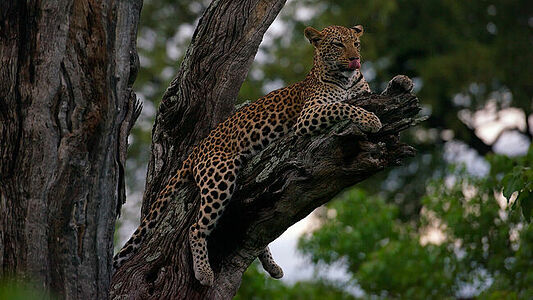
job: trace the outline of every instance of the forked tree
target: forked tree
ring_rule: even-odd
[[[343,121],[323,134],[310,137],[285,136],[256,155],[241,170],[233,198],[208,242],[211,265],[215,273],[214,286],[202,286],[194,277],[188,239],[188,229],[195,220],[199,202],[197,190],[192,184],[184,187],[171,203],[155,229],[139,250],[110,279],[114,224],[121,205],[124,201],[124,166],[128,133],[138,113],[135,96],[131,89],[137,70],[135,38],[141,1],[64,1],[3,2],[1,7],[0,56],[5,67],[0,70],[0,169],[0,239],[2,276],[20,276],[31,279],[63,298],[78,299],[112,298],[139,299],[229,299],[237,292],[243,273],[262,249],[289,227],[347,187],[363,180],[413,154],[415,150],[399,141],[399,132],[415,124],[419,107],[417,98],[400,85],[392,87],[387,95],[372,94],[348,102],[376,113],[383,123],[383,129],[375,134],[364,134],[353,124]],[[199,22],[190,45],[174,79],[163,96],[152,134],[152,144],[141,218],[145,216],[161,188],[191,150],[209,131],[235,111],[235,100],[265,32],[285,3],[281,0],[212,1]]]

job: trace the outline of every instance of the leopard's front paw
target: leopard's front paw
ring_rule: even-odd
[[[379,119],[374,113],[368,112],[363,118],[358,127],[363,131],[368,132],[375,133],[379,131],[382,127],[381,121]]]
[[[389,82],[386,89],[384,90],[382,94],[390,94],[399,93],[412,92],[414,85],[411,79],[408,77],[404,75],[397,75],[391,80]]]

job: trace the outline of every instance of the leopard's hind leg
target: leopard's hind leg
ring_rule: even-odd
[[[265,271],[267,271],[272,278],[278,279],[282,278],[284,274],[282,268],[278,265],[276,263],[273,258],[269,248],[268,245],[259,255],[258,257]]]
[[[189,233],[189,241],[193,258],[193,267],[195,275],[202,285],[212,285],[214,280],[214,275],[209,263],[207,247],[207,238],[215,226],[222,213],[229,202],[234,191],[237,172],[240,165],[240,159],[233,157],[220,154],[216,155],[211,155],[203,161],[198,161],[193,171],[195,179],[200,191],[201,203],[198,215],[197,222],[191,226]]]

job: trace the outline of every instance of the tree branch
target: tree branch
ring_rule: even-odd
[[[211,287],[201,286],[194,277],[191,265],[191,258],[187,236],[189,226],[194,222],[200,203],[197,190],[192,184],[182,189],[151,237],[141,247],[139,251],[115,274],[112,289],[112,297],[147,298],[230,299],[237,291],[243,273],[263,248],[280,235],[290,226],[310,213],[317,207],[327,202],[345,188],[366,179],[384,168],[400,164],[403,158],[414,155],[414,148],[399,142],[399,132],[422,121],[415,117],[421,108],[415,95],[404,93],[392,95],[370,95],[348,102],[377,113],[383,124],[383,128],[379,133],[365,135],[354,124],[347,122],[338,124],[325,133],[311,137],[298,137],[291,133],[272,144],[247,162],[239,174],[237,191],[208,242],[211,265],[215,273],[215,284]]]

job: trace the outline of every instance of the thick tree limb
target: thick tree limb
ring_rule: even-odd
[[[151,238],[145,242],[138,253],[115,274],[112,289],[112,298],[130,297],[136,299],[144,298],[229,299],[236,293],[243,273],[263,248],[280,235],[291,225],[304,217],[317,207],[327,202],[345,188],[363,180],[387,167],[400,164],[402,159],[415,153],[413,148],[398,141],[399,132],[420,122],[416,117],[420,108],[416,97],[408,93],[392,95],[370,95],[350,102],[376,113],[383,122],[383,129],[375,134],[365,135],[352,123],[344,122],[335,126],[326,133],[312,137],[298,137],[291,133],[272,144],[246,163],[238,177],[238,189],[208,243],[211,264],[215,273],[215,283],[213,287],[204,287],[197,282],[193,274],[187,236],[188,229],[196,216],[199,204],[198,192],[192,184],[182,190],[176,200],[170,205],[168,213],[159,224]]]

